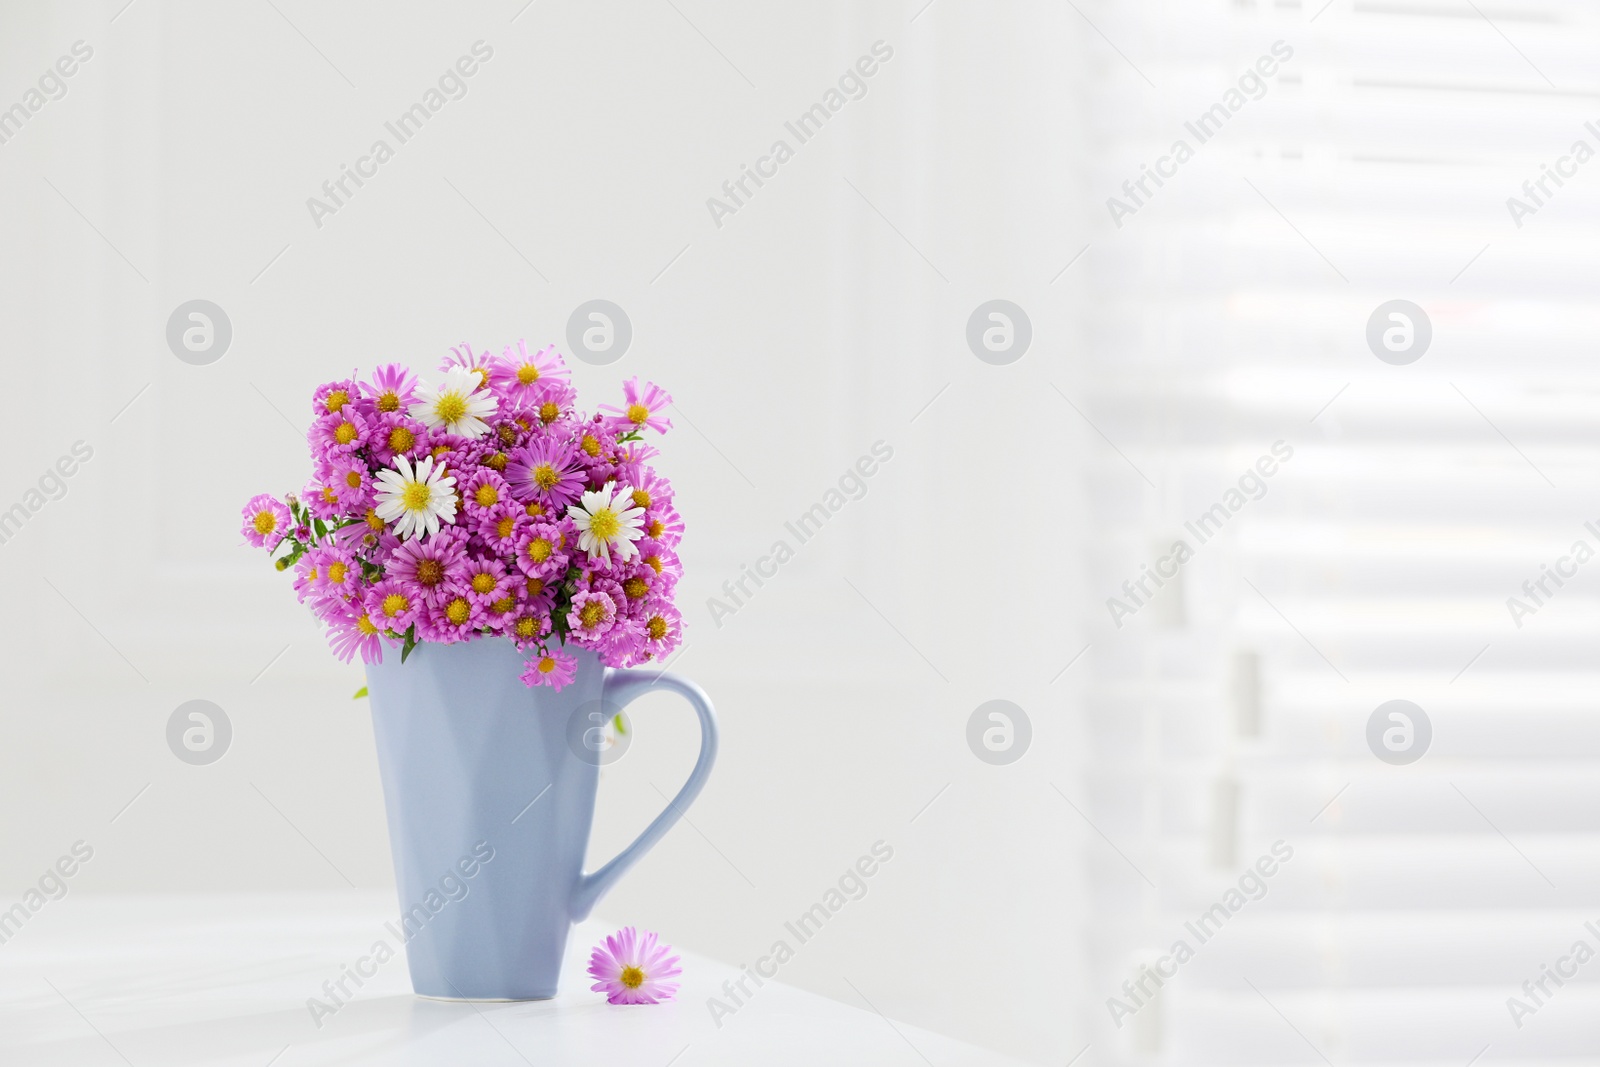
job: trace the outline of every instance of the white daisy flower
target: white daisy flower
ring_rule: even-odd
[[[598,556],[610,563],[610,553],[614,548],[620,560],[631,559],[639,553],[634,543],[643,536],[644,509],[633,505],[630,488],[610,482],[598,490],[584,492],[580,502],[569,506],[568,512],[579,532],[578,546],[592,558]]]
[[[377,492],[376,515],[388,522],[394,522],[397,535],[402,539],[438,532],[442,522],[453,524],[456,513],[455,478],[447,475],[446,469],[442,464],[435,469],[433,456],[425,456],[418,461],[414,469],[406,456],[395,456],[395,470],[381,470],[376,474]]]
[[[409,409],[409,414],[431,429],[443,429],[449,433],[468,438],[478,438],[490,430],[483,418],[495,415],[497,402],[491,393],[484,387],[477,372],[466,367],[451,367],[445,374],[443,383],[437,388],[421,383],[416,390],[416,400]]]

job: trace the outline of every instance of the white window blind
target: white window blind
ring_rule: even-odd
[[[1097,1063],[1558,1063],[1600,1057],[1600,957],[1558,984],[1543,975],[1582,942],[1599,951],[1600,805],[1596,595],[1600,537],[1584,523],[1600,518],[1593,295],[1600,168],[1575,143],[1600,153],[1600,10],[1588,3],[1308,2],[1080,5],[1100,35],[1091,188],[1134,209],[1104,212],[1082,263],[1092,300],[1088,416],[1111,443],[1095,469],[1102,535],[1090,585],[1133,611],[1100,606],[1089,705],[1094,741],[1092,867],[1098,872],[1091,1019]],[[1389,700],[1414,701],[1431,722],[1432,742],[1417,763],[1390,766],[1368,749],[1367,719]],[[1419,304],[1432,326],[1428,351],[1406,366],[1381,361],[1367,345],[1367,320],[1378,306],[1398,298]],[[1280,840],[1294,854],[1260,879],[1265,895],[1228,910],[1228,891]],[[1193,952],[1151,998],[1122,990],[1182,940]],[[1161,183],[1136,181],[1182,138],[1193,151]],[[1294,52],[1257,85],[1240,81],[1281,40]],[[1294,455],[1242,488],[1240,478],[1282,441]],[[1220,102],[1227,111],[1197,138],[1188,125]],[[1175,572],[1161,587],[1139,581],[1146,567]],[[1221,502],[1226,516],[1196,531],[1189,525]],[[1181,539],[1193,557],[1159,565]],[[1114,1025],[1110,997],[1137,1010]],[[1533,1009],[1513,1019],[1509,996]]]

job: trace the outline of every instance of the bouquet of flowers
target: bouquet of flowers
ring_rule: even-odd
[[[328,627],[331,646],[342,659],[377,663],[397,643],[403,660],[419,642],[451,643],[502,635],[530,654],[522,681],[560,689],[574,678],[577,662],[568,647],[591,648],[608,666],[628,666],[663,657],[680,643],[682,620],[672,601],[681,566],[675,550],[684,531],[670,484],[647,464],[658,452],[642,440],[646,429],[664,433],[671,425],[661,414],[672,398],[652,383],[626,382],[622,407],[603,405],[593,417],[575,411],[570,371],[552,345],[531,354],[521,340],[495,357],[463,344],[441,363],[441,384],[427,386],[402,364],[380,366],[369,381],[335,380],[315,390],[309,441],[315,475],[299,496],[257,495],[244,506],[243,534],[250,543],[276,555],[277,570],[295,569],[297,595]]]

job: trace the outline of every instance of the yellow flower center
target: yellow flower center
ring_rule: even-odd
[[[400,593],[391,593],[386,596],[382,603],[382,611],[387,618],[393,618],[409,608],[409,599]]]
[[[495,589],[496,581],[492,574],[485,572],[479,572],[472,577],[471,582],[472,589],[479,594],[487,594]]]
[[[543,463],[535,467],[533,474],[533,480],[540,489],[548,491],[557,485],[559,481],[559,475],[549,463]]]
[[[517,430],[513,424],[509,423],[503,423],[496,428],[496,433],[498,438],[503,445],[510,446],[516,442]]]
[[[263,510],[257,513],[254,519],[254,529],[260,535],[269,535],[275,531],[277,524],[276,516],[272,512]]]
[[[541,421],[547,424],[556,420],[559,416],[560,412],[559,405],[552,401],[546,401],[541,404],[538,410],[538,415]]]
[[[337,495],[331,486],[325,486],[319,491],[323,501],[328,504],[332,504],[337,502]]]
[[[638,966],[628,966],[623,969],[618,980],[629,989],[636,989],[643,984],[646,976]]]
[[[590,601],[584,605],[580,612],[580,622],[585,629],[592,629],[604,620],[605,614],[603,605],[596,601]]]
[[[627,417],[634,425],[642,425],[650,418],[650,410],[643,405],[635,403],[630,405],[627,410]]]
[[[544,515],[544,509],[542,505],[536,502],[530,502],[525,509],[526,513],[531,517],[538,517]]]
[[[537,622],[532,618],[524,617],[517,620],[514,627],[516,633],[519,637],[526,638],[531,638],[537,636],[538,628]]]
[[[528,558],[535,563],[542,563],[549,559],[553,551],[553,544],[543,537],[530,540],[527,549]]]
[[[372,622],[368,613],[362,613],[358,618],[356,622],[357,628],[362,635],[367,636],[372,636],[377,635],[380,631]]]
[[[430,452],[431,456],[436,459],[451,452],[451,445],[445,443],[441,443],[433,447]]]
[[[538,578],[527,578],[526,583],[527,592],[531,596],[537,596],[543,591],[545,584],[543,580]]]
[[[396,453],[402,453],[410,451],[415,446],[415,436],[409,429],[403,426],[395,426],[391,430],[388,437],[389,450]]]
[[[537,367],[531,364],[525,364],[518,368],[517,375],[517,379],[521,385],[530,385],[540,379],[540,373]]]
[[[399,396],[393,390],[381,393],[376,402],[376,407],[379,412],[386,413],[398,411],[401,405]]]
[[[447,425],[451,425],[461,420],[467,413],[467,401],[461,394],[451,392],[442,394],[435,403],[434,410],[435,415]]]
[[[495,529],[497,536],[501,539],[509,538],[515,529],[515,520],[513,515],[504,515],[496,521]]]
[[[338,413],[349,401],[348,390],[334,390],[328,394],[325,400],[325,408],[328,413]]]
[[[659,538],[664,529],[664,524],[658,519],[651,521],[647,529],[648,535],[653,539]]]
[[[432,497],[432,489],[428,484],[416,481],[407,482],[401,494],[401,504],[408,511],[419,511],[426,510]]]
[[[663,569],[663,564],[658,556],[651,555],[643,558],[642,562],[649,566],[654,571],[659,575]]]
[[[342,584],[347,576],[348,569],[346,564],[340,561],[335,561],[329,565],[327,575],[327,581],[334,585]]]
[[[344,421],[336,428],[334,436],[337,443],[343,445],[349,444],[357,438],[358,432],[355,426],[350,421]]]
[[[628,597],[636,599],[644,597],[650,588],[643,578],[635,576],[628,579],[623,583],[623,590]]]
[[[592,457],[598,456],[602,450],[601,442],[591,434],[584,434],[581,439],[580,445],[583,451],[588,455]]]
[[[635,506],[642,508],[648,508],[652,502],[652,497],[648,491],[641,489],[634,489],[632,493],[632,500]]]
[[[668,631],[668,624],[662,616],[657,615],[650,618],[646,628],[649,638],[653,640],[660,640],[666,636]]]
[[[537,668],[540,673],[548,674],[555,670],[557,664],[553,657],[547,655],[541,658],[537,664]]]
[[[450,622],[456,625],[464,624],[470,616],[470,604],[465,598],[457,597],[450,601],[446,608],[445,613]]]
[[[475,501],[482,507],[490,507],[498,502],[498,490],[491,484],[484,483],[475,490]]]
[[[615,513],[608,508],[602,507],[591,514],[589,528],[591,533],[602,541],[610,541],[615,537],[621,528],[621,524]]]
[[[489,467],[495,471],[503,473],[507,466],[507,457],[501,453],[493,453],[484,460],[484,465]]]
[[[385,524],[384,520],[378,516],[374,508],[368,508],[366,513],[365,520],[370,529],[376,531],[380,531],[384,528]]]
[[[486,388],[489,384],[491,375],[489,369],[485,367],[474,368],[474,372],[479,376],[479,389]]]
[[[505,614],[510,612],[514,608],[515,604],[514,598],[507,596],[490,603],[491,610],[498,614]]]
[[[352,469],[346,473],[345,480],[347,486],[353,489],[361,487],[362,479],[360,471]]]
[[[441,582],[444,576],[444,568],[437,560],[425,559],[418,564],[416,569],[417,581],[422,585],[429,587],[435,586]]]

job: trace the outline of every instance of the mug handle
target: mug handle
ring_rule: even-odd
[[[580,874],[571,894],[569,912],[572,922],[584,920],[598,901],[683,815],[685,809],[703,789],[714,762],[718,745],[718,733],[711,701],[695,683],[671,674],[634,669],[609,669],[604,680],[603,699],[621,708],[648,691],[663,690],[678,693],[688,701],[697,714],[702,733],[700,754],[686,781],[677,794],[635,840],[607,863],[592,873]]]

